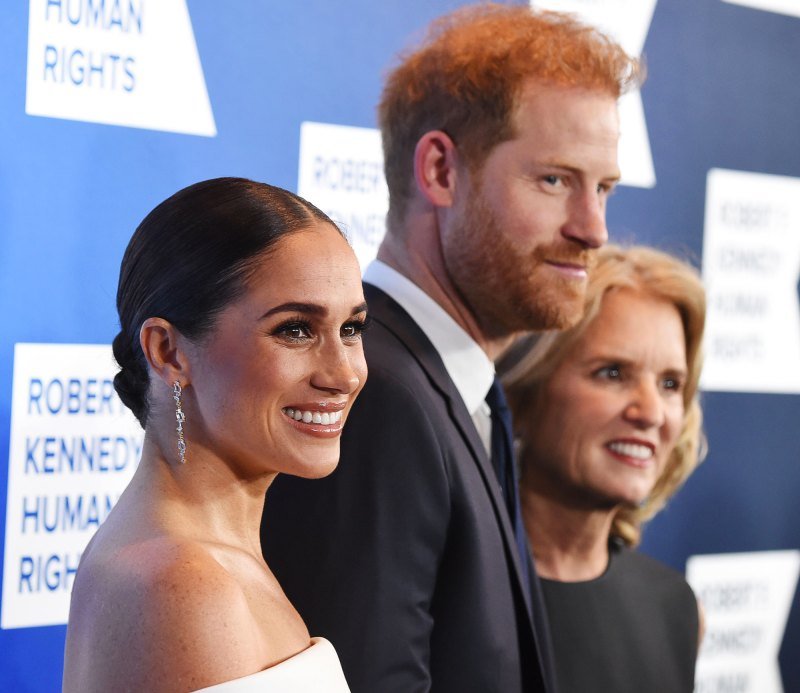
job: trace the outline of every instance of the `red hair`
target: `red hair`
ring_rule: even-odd
[[[570,15],[532,10],[528,7],[488,3],[463,8],[434,21],[422,46],[404,56],[399,64],[388,76],[379,106],[379,121],[382,132],[386,177],[390,193],[390,219],[401,221],[410,192],[415,147],[421,136],[430,130],[442,130],[452,138],[467,163],[473,170],[479,167],[494,146],[514,136],[512,118],[514,106],[524,83],[532,79],[549,84],[580,87],[607,93],[616,98],[642,81],[644,71],[639,62],[627,55],[620,46],[595,29],[580,23]]]

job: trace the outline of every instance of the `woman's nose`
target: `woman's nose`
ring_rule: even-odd
[[[320,358],[320,362],[314,372],[312,379],[312,385],[316,388],[338,393],[349,394],[357,390],[365,376],[366,366],[360,368],[363,358],[363,351],[359,348],[337,344],[326,348]]]
[[[665,411],[663,398],[656,384],[647,382],[640,382],[631,393],[631,398],[625,410],[625,417],[643,427],[659,427],[664,421]]]

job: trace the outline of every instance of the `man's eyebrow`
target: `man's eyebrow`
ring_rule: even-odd
[[[550,167],[568,171],[574,174],[582,174],[583,170],[579,167],[553,159],[554,160],[544,160],[540,162],[540,165],[544,167]],[[602,178],[601,180],[618,182],[621,177],[621,173],[618,171],[615,172]]]

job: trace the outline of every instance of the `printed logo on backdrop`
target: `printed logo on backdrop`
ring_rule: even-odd
[[[301,124],[298,187],[298,195],[308,199],[328,214],[342,229],[353,247],[363,271],[374,257],[385,232],[385,219],[388,208],[388,191],[383,172],[383,159],[380,132],[374,129],[309,122]]]
[[[741,693],[779,693],[783,691],[778,661],[778,656],[800,571],[800,551],[763,552],[692,556],[687,563],[687,578],[703,607],[706,628],[697,663],[695,693],[720,693],[726,691]]]
[[[616,40],[629,55],[641,56],[657,0],[531,0],[531,6],[540,9],[574,13],[584,22],[596,27]],[[656,180],[641,96],[639,90],[622,96],[619,103],[620,121],[619,164],[622,176],[621,183],[631,186],[649,188],[654,187]]]
[[[26,114],[215,137],[216,128],[202,69],[185,0],[30,0],[26,104]]]
[[[113,377],[117,370],[109,345],[16,344],[14,358],[4,566],[0,625],[5,629],[67,623],[71,588],[82,551],[129,481],[139,461],[144,432],[113,390]]]
[[[798,281],[800,277],[800,178],[714,169],[708,173],[707,182],[703,255],[703,277],[707,290],[708,307],[705,344],[706,355],[701,382],[705,390],[774,393],[800,393],[800,304],[798,300]]]

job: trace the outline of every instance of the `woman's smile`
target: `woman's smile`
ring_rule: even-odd
[[[343,426],[343,415],[347,402],[323,403],[309,405],[299,405],[291,407],[283,407],[282,412],[295,429],[305,434],[323,437],[335,437],[341,433]]]

